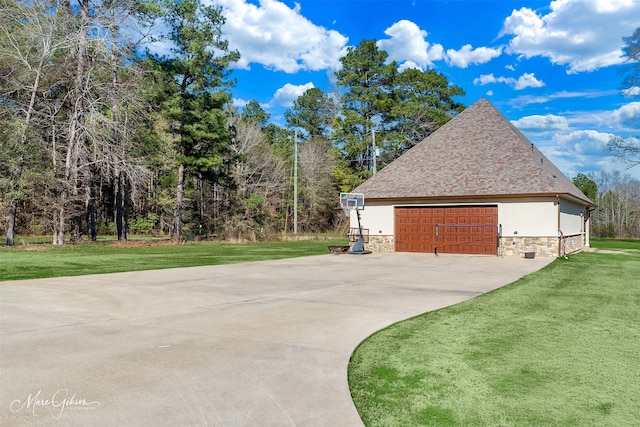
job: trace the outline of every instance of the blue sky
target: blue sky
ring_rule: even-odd
[[[233,90],[234,104],[239,107],[254,98],[271,114],[273,123],[283,125],[282,112],[309,87],[317,87],[327,92],[333,91],[332,76],[349,46],[356,46],[364,39],[374,39],[400,66],[436,70],[467,92],[460,100],[468,106],[485,96],[558,166],[570,179],[579,172],[620,170],[640,180],[640,166],[628,170],[606,152],[606,143],[612,135],[628,136],[640,135],[640,87],[622,94],[623,37],[630,36],[640,24],[640,0],[322,0],[261,0],[202,0],[222,7],[227,21],[223,29],[232,49],[237,49],[242,57],[232,73],[237,82]]]

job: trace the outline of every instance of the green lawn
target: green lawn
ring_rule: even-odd
[[[592,246],[609,249],[623,249],[626,253],[582,253],[558,259],[544,269],[505,287],[455,306],[422,315],[389,327],[366,340],[354,353],[349,370],[349,381],[355,404],[366,426],[636,426],[640,419],[640,241],[620,241],[595,239]]]
[[[123,247],[113,242],[59,246],[45,245],[30,245],[11,247],[0,247],[0,281],[9,280],[65,276],[154,269],[224,264],[298,257],[311,255],[328,254],[327,245],[338,244],[346,244],[346,239],[334,240],[311,240],[287,242],[240,244],[231,244],[216,242],[205,242],[176,245],[164,244],[147,246],[143,243],[137,241]]]
[[[600,249],[627,250],[640,250],[640,241],[632,239],[619,239],[597,238],[593,238],[591,241],[593,247]]]

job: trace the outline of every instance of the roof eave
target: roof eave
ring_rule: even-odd
[[[574,202],[578,204],[583,205],[589,207],[596,207],[596,205],[590,200],[581,198],[569,193],[562,193],[564,194],[559,194],[559,196]]]
[[[480,200],[484,201],[500,199],[546,198],[552,198],[561,197],[582,205],[592,207],[596,207],[593,202],[582,199],[567,193],[548,192],[546,193],[531,193],[509,194],[464,195],[438,196],[423,196],[401,197],[370,197],[365,194],[366,201],[372,201],[386,203],[409,203],[432,202],[442,201],[443,202],[452,202],[466,200]]]

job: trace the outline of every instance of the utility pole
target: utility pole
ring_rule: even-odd
[[[373,155],[372,163],[372,167],[373,175],[375,175],[377,170],[377,151],[375,137],[375,130],[376,129],[372,128],[372,157]]]
[[[298,182],[298,153],[297,134],[297,130],[294,133],[294,208],[293,231],[296,235],[298,231],[298,197],[297,180]]]

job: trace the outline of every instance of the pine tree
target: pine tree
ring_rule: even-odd
[[[175,208],[171,233],[173,241],[181,241],[183,237],[183,213],[185,205],[185,176],[198,175],[214,180],[224,173],[225,154],[230,140],[224,108],[230,100],[228,74],[229,63],[239,60],[238,52],[229,52],[227,41],[223,39],[221,28],[225,21],[220,8],[205,6],[198,0],[185,0],[180,2],[166,1],[164,20],[170,29],[168,39],[173,44],[172,55],[164,57],[151,56],[151,61],[156,71],[157,82],[163,87],[162,106],[171,127],[171,132],[176,135],[177,160]]]

